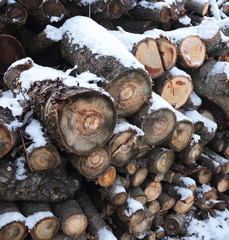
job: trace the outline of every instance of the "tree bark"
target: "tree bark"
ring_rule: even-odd
[[[164,228],[165,232],[170,236],[173,236],[178,235],[185,223],[185,215],[183,214],[175,215],[177,214],[172,213],[168,215],[167,215],[165,219]]]
[[[212,173],[211,169],[205,166],[204,166],[200,168],[200,170],[190,175],[190,177],[194,179],[197,183],[201,184],[205,184],[209,183],[212,177]]]
[[[85,215],[83,213],[78,203],[73,199],[69,199],[65,201],[60,203],[53,204],[52,209],[55,216],[59,219],[61,224],[61,228],[64,233],[65,234],[70,237],[75,238],[81,234],[86,230],[87,224],[87,219]]]
[[[205,166],[211,170],[212,172],[217,174],[221,172],[222,170],[222,165],[216,161],[210,158],[206,155],[205,154],[201,154],[201,155],[198,161],[202,166]]]
[[[124,60],[122,56],[119,56],[120,60],[116,59],[116,57],[112,55],[112,45],[103,50],[103,57],[100,52],[94,52],[95,49],[101,49],[101,44],[100,37],[103,36],[103,41],[119,45],[119,41],[111,35],[102,27],[88,18],[79,17],[72,22],[75,26],[74,31],[78,32],[77,38],[83,40],[82,38],[86,22],[96,29],[93,39],[92,45],[85,41],[82,47],[80,42],[75,44],[69,43],[73,40],[75,43],[77,39],[72,38],[71,34],[65,34],[63,39],[61,42],[61,51],[68,62],[74,66],[77,65],[79,72],[89,71],[103,77],[108,81],[105,87],[106,91],[113,97],[116,104],[117,113],[121,117],[129,116],[140,110],[148,101],[151,95],[151,80],[145,71],[139,65],[128,50],[122,49],[122,54],[126,52],[125,56],[126,60],[132,60],[132,66],[129,66],[122,64],[123,60]],[[94,50],[90,49],[93,45]],[[69,19],[66,24],[70,21]]]
[[[52,239],[53,240],[87,240],[87,236],[86,233],[82,233],[82,234],[76,237],[70,237],[64,234],[64,233],[59,231]]]
[[[185,8],[186,8],[202,16],[206,15],[206,14],[208,11],[209,6],[209,2],[207,1],[202,0],[204,1],[188,0],[186,0],[185,3]]]
[[[161,208],[161,211],[166,211],[172,208],[174,205],[176,201],[175,198],[170,197],[166,192],[162,191],[161,195],[159,196],[157,200],[160,204]]]
[[[145,193],[144,192],[141,187],[132,187],[128,189],[128,191],[131,197],[136,200],[140,202],[143,205],[145,205],[147,201],[147,197]]]
[[[211,182],[212,186],[214,186],[217,190],[217,191],[222,193],[227,191],[229,188],[229,176],[225,174],[221,173],[222,174],[215,174],[212,176],[212,180]]]

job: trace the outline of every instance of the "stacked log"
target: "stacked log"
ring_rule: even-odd
[[[180,238],[185,235],[186,214],[200,219],[214,214],[214,209],[224,210],[229,204],[229,165],[228,102],[228,39],[229,19],[221,20],[229,12],[225,3],[217,5],[212,1],[178,1],[96,1],[91,4],[84,1],[20,1],[16,3],[0,1],[1,16],[0,21],[0,52],[2,57],[0,61],[0,73],[3,79],[0,101],[0,239],[23,239],[28,232],[27,238],[38,239],[94,239],[153,239],[174,236]],[[129,14],[138,21],[139,30],[134,33],[129,32],[132,23],[127,24]],[[218,105],[220,114],[214,111],[209,112],[209,102]],[[120,26],[117,32],[111,27],[119,22]],[[36,64],[30,56],[40,60],[41,65]],[[76,16],[89,13],[92,19],[84,16]],[[204,32],[211,26],[212,31],[208,34]],[[29,58],[16,61],[27,54]],[[151,31],[140,34],[143,28]],[[108,27],[114,31],[108,31],[100,25]],[[174,29],[194,24],[189,28]],[[48,51],[55,53],[48,58]],[[151,29],[157,27],[169,31]],[[49,64],[44,64],[43,55],[46,59]]]

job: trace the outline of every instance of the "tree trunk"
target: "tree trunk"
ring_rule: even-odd
[[[145,132],[145,142],[150,145],[152,146],[154,145],[158,145],[164,142],[169,138],[170,138],[174,131],[176,126],[176,117],[171,106],[162,98],[158,95],[154,93],[152,95],[152,99],[150,100],[150,104],[145,108],[140,111],[135,115],[131,118],[131,121]]]
[[[45,175],[37,173],[32,173],[26,165],[26,160],[22,157],[15,160],[11,158],[6,158],[0,161],[0,175],[2,176],[0,180],[0,200],[5,201],[15,201],[24,200],[31,201],[52,202],[56,202],[65,200],[70,197],[74,195],[75,191],[79,190],[81,186],[80,185],[81,180],[80,176],[67,174],[62,165],[62,164],[53,170],[45,174]]]
[[[0,219],[5,222],[3,223],[5,224],[1,224],[0,231],[0,239],[3,240],[20,240],[25,238],[27,232],[27,228],[25,225],[25,218],[21,213],[16,203],[4,202],[0,202]]]
[[[48,239],[52,239],[52,238],[58,231],[60,224],[58,220],[53,214],[50,207],[48,203],[32,202],[25,201],[20,203],[20,207],[23,214],[27,217],[26,222],[27,227],[28,225],[29,232],[31,236],[34,240]]]
[[[38,118],[46,128],[51,136],[66,150],[73,153],[86,155],[97,149],[105,144],[111,136],[116,120],[116,115],[114,105],[111,99],[106,95],[94,90],[74,87],[68,87],[58,80],[54,81],[50,80],[37,81],[28,93],[30,99],[30,103],[33,107],[35,113]],[[15,92],[15,87],[20,89],[20,85],[17,84],[17,77],[20,77],[21,72],[26,75],[24,70],[28,68],[30,69],[34,66],[33,61],[29,60],[23,64],[18,65],[8,70],[4,77],[4,81],[11,90]]]
[[[83,17],[79,17],[66,21],[66,28],[69,23],[74,26],[74,34],[77,38],[70,34],[65,34],[64,38],[61,42],[61,50],[64,56],[73,66],[77,65],[79,72],[89,71],[103,77],[108,81],[105,87],[106,91],[113,97],[116,104],[117,113],[121,117],[129,116],[140,110],[148,101],[151,95],[151,80],[142,67],[128,50],[120,44],[119,40],[107,32],[108,31],[88,18]],[[89,41],[83,37],[85,32],[85,24],[89,24],[95,30]],[[120,53],[118,61],[117,57],[117,51],[113,52],[113,45],[119,46]],[[111,43],[105,48],[101,49],[101,36],[104,42]],[[82,41],[84,46],[82,46],[81,41]],[[95,51],[97,48],[97,54]],[[72,41],[75,43],[70,43]],[[125,52],[125,57],[123,57]]]
[[[60,203],[53,204],[52,209],[55,216],[60,220],[61,226],[62,231],[68,236],[75,238],[81,234],[86,230],[87,224],[87,218],[86,218],[77,202],[74,200],[70,199]]]

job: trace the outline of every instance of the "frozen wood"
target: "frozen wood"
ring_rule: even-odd
[[[208,13],[209,4],[208,0],[203,0],[199,1],[193,0],[186,0],[185,3],[185,8],[186,8],[202,16],[206,15],[207,11]]]
[[[25,217],[22,215],[16,202],[0,202],[0,217],[1,221],[0,232],[0,239],[5,240],[19,240],[23,239],[26,235],[27,231],[27,227],[25,225]]]
[[[177,215],[173,213],[166,215],[164,226],[164,229],[167,235],[168,234],[170,236],[174,236],[178,234],[181,230],[185,223],[185,215],[183,214]]]
[[[212,159],[205,154],[202,153],[198,161],[202,166],[206,166],[208,168],[213,172],[218,174],[219,173],[222,171],[222,165],[218,162]]]
[[[29,230],[29,232],[31,236],[34,240],[47,239],[52,239],[52,238],[58,231],[60,224],[57,218],[52,213],[50,205],[47,203],[33,202],[25,201],[20,203],[20,208],[23,214],[27,217],[26,220],[26,224]]]
[[[83,233],[86,229],[87,225],[87,219],[85,215],[83,213],[78,203],[74,200],[69,199],[60,203],[57,203],[52,206],[52,209],[54,214],[59,220],[61,225],[61,229],[66,235],[74,238],[78,236]]]
[[[149,220],[146,218],[144,219],[143,220],[143,221],[136,225],[132,226],[129,228],[129,232],[134,236],[138,238],[143,237],[141,236],[146,236],[147,233],[150,228],[151,225]]]
[[[152,98],[148,106],[137,113],[137,114],[132,117],[131,121],[135,124],[145,132],[145,142],[150,145],[158,145],[164,142],[169,138],[170,138],[174,131],[176,126],[176,117],[174,113],[174,109],[172,108],[170,104],[158,95],[154,93],[152,93]]]
[[[200,97],[194,92],[196,91],[192,91],[188,99],[184,105],[183,104],[183,109],[188,110],[198,110],[198,109],[202,103],[202,101]]]
[[[118,115],[123,117],[132,115],[141,109],[148,101],[151,95],[151,80],[143,68],[143,67],[134,57],[112,34],[92,20],[88,18],[79,16],[66,21],[63,27],[68,31],[61,42],[61,48],[63,55],[67,60],[67,61],[73,65],[78,65],[78,72],[89,71],[103,77],[108,81],[105,87],[106,91],[114,98]],[[95,29],[89,39],[84,25],[88,25],[87,29]],[[101,38],[104,43],[110,43],[105,45],[101,45]],[[112,46],[116,46],[115,50]]]
[[[170,168],[174,160],[175,156],[174,152],[168,149],[162,148],[156,148],[158,147],[151,149],[148,154],[148,168],[149,172],[156,174],[162,174],[168,171]]]
[[[180,174],[179,174],[175,172],[173,173],[175,173],[171,183],[172,183],[177,186],[189,189],[190,190],[193,192],[195,191],[196,187],[196,183],[193,179],[189,177],[185,177]]]

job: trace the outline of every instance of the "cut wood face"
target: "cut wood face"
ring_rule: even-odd
[[[200,184],[205,184],[209,183],[212,177],[212,173],[210,169],[206,167],[203,167],[200,171],[199,173],[198,180]]]
[[[187,77],[183,76],[178,76],[170,78],[166,81],[161,91],[161,97],[165,99],[168,102],[176,109],[178,109],[186,103],[193,89],[193,85],[191,80]]]
[[[205,59],[206,53],[206,48],[204,44],[198,36],[191,36],[182,40],[182,41],[179,48],[180,54],[186,67],[192,68],[196,68],[200,67],[203,63]]]
[[[98,177],[98,182],[100,186],[104,187],[108,187],[112,185],[116,177],[116,169],[112,166],[108,167],[108,168],[104,174]]]
[[[164,224],[166,229],[167,234],[174,236],[174,235],[178,234],[180,230],[180,226],[178,222],[179,221],[177,221],[174,219],[169,219],[167,222],[166,220]]]
[[[154,200],[158,198],[162,191],[162,186],[160,182],[153,182],[149,184],[148,184],[145,189],[144,191],[147,196],[147,201],[149,202]]]
[[[137,187],[141,185],[144,181],[148,174],[148,171],[146,167],[143,167],[138,170],[137,171],[132,177],[131,175],[131,185],[135,187]]]
[[[174,159],[174,153],[172,151],[168,151],[164,153],[160,156],[160,157],[158,161],[157,160],[156,168],[158,172],[159,173],[163,173],[167,172],[170,168],[173,162],[174,161],[170,159]]]
[[[147,80],[145,74],[142,73],[138,71],[131,70],[126,72],[120,77],[117,78],[108,85],[106,89],[114,99],[116,104],[117,114],[118,112],[119,117],[123,117],[130,116],[137,112],[141,109],[141,107],[147,103],[150,98],[152,90],[151,81]]]
[[[8,18],[8,20],[12,22],[13,23],[19,23],[23,21],[26,21],[27,16],[27,12],[25,8],[20,4],[16,3],[12,3],[14,4],[10,4],[7,8],[6,14]]]
[[[112,202],[116,205],[121,205],[125,203],[128,197],[128,196],[126,192],[122,192],[118,194],[113,198]]]
[[[64,139],[67,143],[73,150],[75,152],[79,154],[87,154],[91,152],[97,148],[104,145],[110,137],[116,121],[116,117],[111,102],[107,101],[105,98],[98,94],[93,95],[89,93],[84,94],[80,94],[77,98],[72,99],[72,103],[64,106],[61,114],[60,123],[60,129],[62,133]]]
[[[15,222],[8,224],[0,229],[0,240],[20,240],[24,238],[27,230],[27,229],[23,223],[17,222]]]
[[[0,124],[0,158],[6,154],[7,154],[9,150],[10,150],[13,143],[13,137],[8,129],[2,124]]]
[[[65,9],[63,5],[60,2],[56,1],[46,1],[45,3],[44,1],[43,7],[43,11],[46,17],[50,18],[50,19],[54,16],[61,18],[62,18],[65,13]]]
[[[156,145],[160,144],[169,138],[172,134],[175,128],[176,124],[176,118],[173,112],[167,109],[161,109],[159,110],[151,113],[144,123],[143,130],[145,132],[146,138],[146,143],[150,145]]]
[[[134,54],[135,56],[139,61],[141,63],[145,66],[145,68],[148,72],[151,78],[156,78],[160,76],[164,73],[164,69],[163,68],[161,59],[156,42],[154,39],[148,39],[146,38],[145,40],[140,42],[135,48]]]
[[[203,150],[203,147],[201,143],[197,143],[193,145],[188,154],[188,157],[187,158],[188,162],[190,165],[195,163],[196,161],[197,160],[198,160]]]
[[[179,214],[185,213],[189,211],[193,205],[194,201],[194,199],[192,202],[188,203],[186,203],[182,201],[178,200],[175,205],[174,208],[173,208],[176,213]]]

